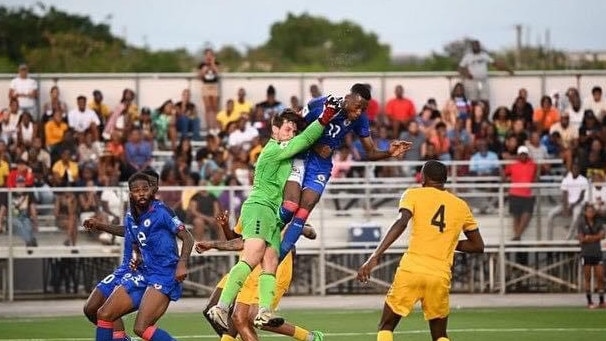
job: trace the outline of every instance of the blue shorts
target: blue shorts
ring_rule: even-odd
[[[116,286],[120,285],[123,276],[128,272],[126,269],[118,268],[111,274],[107,276],[97,284],[96,288],[100,291],[105,298],[108,298],[111,294]]]
[[[169,297],[170,301],[176,301],[182,296],[182,284],[178,282],[173,278],[160,277],[152,275],[145,278],[141,273],[132,274],[134,273],[128,273],[123,278],[120,285],[124,287],[131,299],[135,309],[139,309],[143,296],[148,287],[152,287]]]
[[[309,189],[321,195],[324,191],[327,184],[330,178],[332,169],[332,162],[322,159],[318,156],[314,156],[310,153],[305,165],[305,171],[302,183],[302,189]]]

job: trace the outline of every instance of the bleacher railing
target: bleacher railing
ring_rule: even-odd
[[[514,185],[502,181],[499,176],[453,176],[449,178],[448,188],[467,201],[475,212],[486,240],[486,255],[473,260],[478,263],[474,271],[463,275],[472,277],[470,291],[489,291],[507,293],[508,287],[531,277],[536,277],[572,290],[581,290],[577,269],[571,272],[576,275],[570,277],[570,263],[577,259],[579,248],[577,240],[566,239],[562,233],[557,234],[553,240],[547,240],[545,230],[554,227],[545,225],[545,214],[561,201],[560,185],[562,174],[541,176],[541,182]],[[422,162],[400,162],[386,161],[353,163],[352,166],[363,169],[364,177],[332,179],[325,193],[310,218],[310,222],[317,229],[319,237],[316,241],[301,241],[298,250],[299,257],[313,257],[312,270],[313,294],[326,294],[343,283],[352,280],[360,260],[370,253],[377,244],[377,240],[359,242],[347,239],[347,230],[359,225],[378,226],[382,236],[397,214],[397,203],[403,191],[407,188],[419,185],[415,177],[377,178],[373,176],[375,167],[402,167],[421,166]],[[6,299],[13,301],[15,289],[15,260],[24,259],[72,258],[112,258],[118,260],[122,257],[121,246],[85,243],[76,246],[48,245],[41,240],[38,247],[27,247],[16,237],[12,227],[13,212],[9,208],[7,220],[7,233],[0,236],[0,264],[5,263],[2,275],[4,285],[2,289]],[[515,186],[530,187],[535,191],[537,202],[531,223],[521,242],[510,240],[511,234],[510,219],[506,204],[508,189]],[[562,260],[564,269],[559,273],[553,273],[552,264],[522,263],[510,259],[517,253],[533,254],[542,259],[544,254],[558,253],[568,255]],[[70,192],[78,193],[90,191],[100,192],[104,190],[127,191],[123,187],[60,188],[22,188],[21,192]],[[357,204],[345,212],[336,211],[333,200],[358,200]],[[232,199],[236,192],[250,190],[245,187],[223,187],[207,186],[207,191],[220,190],[228,191]],[[389,250],[389,256],[396,257],[407,249],[407,242],[398,242]],[[207,280],[198,282],[190,281],[188,285],[204,291],[215,285]],[[204,187],[161,187],[161,191],[199,190]],[[445,162],[456,175],[456,167],[469,165],[468,161]],[[491,199],[494,205],[491,212],[479,212],[480,206]],[[211,257],[225,261],[225,253],[210,252],[198,257]],[[351,258],[355,260],[344,265],[335,263],[334,259]],[[344,272],[343,276],[335,279],[335,267]],[[8,194],[8,207],[13,207],[13,196]],[[233,263],[235,254],[229,254],[227,266]],[[0,192],[11,194],[14,190],[0,188]],[[544,161],[556,166],[562,164],[558,161]],[[514,270],[520,273],[512,278],[510,274]],[[383,287],[389,281],[377,281]],[[376,207],[378,201],[385,201],[383,205]],[[233,216],[235,208],[229,207]]]

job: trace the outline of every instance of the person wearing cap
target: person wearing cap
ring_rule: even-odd
[[[529,149],[525,146],[519,146],[517,149],[517,158],[513,163],[506,166],[502,176],[504,181],[509,180],[512,186],[509,189],[509,212],[513,218],[513,236],[512,240],[517,241],[521,240],[522,235],[528,226],[534,210],[535,198],[530,184],[536,181],[538,176],[538,167],[529,157]]]
[[[30,112],[37,122],[40,120],[37,109],[38,89],[38,83],[28,75],[28,68],[26,64],[20,64],[18,71],[18,76],[11,80],[9,88],[9,99],[15,99],[18,101],[20,110],[26,110]]]

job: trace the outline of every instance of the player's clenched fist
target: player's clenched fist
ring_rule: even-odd
[[[324,105],[324,111],[320,116],[318,120],[322,125],[326,125],[336,116],[340,109],[343,100],[341,97],[337,97],[330,95],[326,98]]]
[[[195,248],[196,252],[200,253],[200,254],[213,248],[210,242],[208,241],[200,241],[195,244]]]

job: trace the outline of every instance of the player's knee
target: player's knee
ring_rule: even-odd
[[[236,310],[232,316],[232,320],[235,328],[238,330],[240,330],[248,325],[249,321],[248,314],[246,314],[246,311],[238,310]]]
[[[109,309],[105,309],[103,306],[96,311],[96,318],[97,320],[108,321],[113,321],[115,318]]]
[[[97,320],[97,310],[93,308],[89,303],[85,304],[83,308],[83,312],[84,314],[91,323],[96,324]]]

